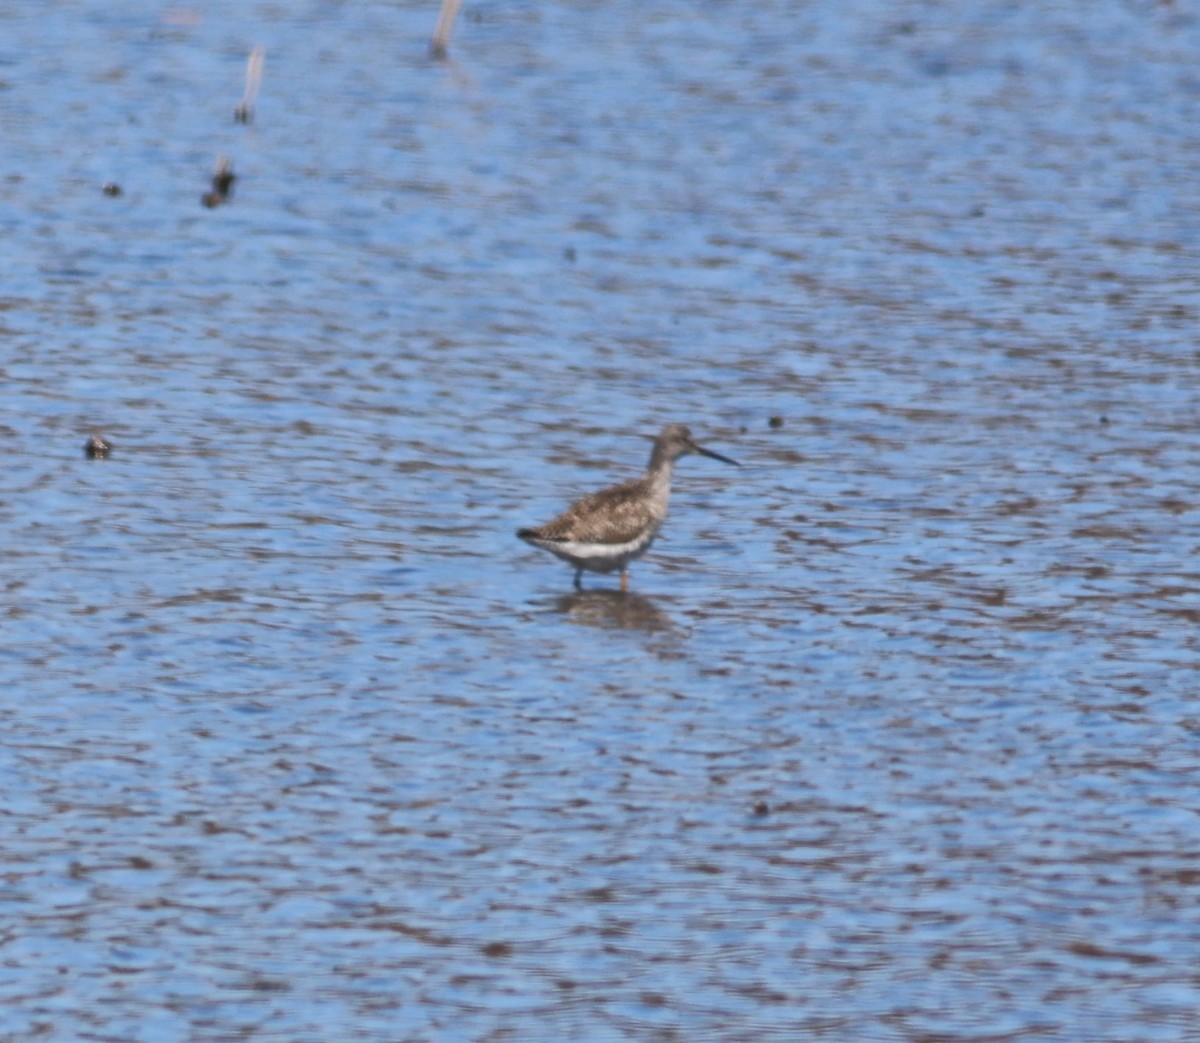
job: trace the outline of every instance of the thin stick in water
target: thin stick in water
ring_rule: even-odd
[[[430,45],[430,56],[436,59],[445,59],[449,41],[462,0],[442,0],[439,16]]]
[[[235,121],[247,124],[253,119],[253,107],[256,100],[262,79],[265,50],[264,46],[256,46],[251,52],[248,59],[246,75],[246,85],[243,99],[235,109]]]

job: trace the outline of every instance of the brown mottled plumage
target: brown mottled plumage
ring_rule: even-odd
[[[603,573],[620,570],[622,591],[628,589],[627,566],[650,547],[665,518],[668,506],[673,465],[681,456],[693,452],[736,465],[736,461],[699,446],[683,424],[665,426],[656,439],[647,470],[641,477],[583,497],[570,506],[565,512],[541,527],[517,530],[518,537],[563,559],[575,567],[574,586],[579,589],[583,569]]]

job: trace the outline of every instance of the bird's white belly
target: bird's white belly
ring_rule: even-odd
[[[608,572],[620,569],[646,552],[653,542],[656,532],[652,532],[622,544],[592,543],[581,541],[570,541],[541,544],[559,557],[577,566],[596,572]]]

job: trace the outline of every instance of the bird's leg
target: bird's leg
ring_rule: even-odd
[[[620,588],[622,592],[628,592],[628,575],[627,568],[622,568],[620,575]]]
[[[581,583],[582,567],[578,567],[575,572],[573,584],[576,590],[581,590],[582,588]]]

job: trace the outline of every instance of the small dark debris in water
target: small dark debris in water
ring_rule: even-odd
[[[572,246],[567,246],[563,252],[563,256],[566,261],[570,263],[575,263],[577,259],[577,254],[576,249]]]
[[[114,182],[108,182],[103,185],[102,191],[106,196],[114,198],[119,197],[123,194],[123,190],[120,185]]]
[[[212,179],[212,190],[201,197],[201,202],[205,207],[214,208],[229,200],[236,176],[233,172],[231,162],[227,156],[219,156]]]
[[[509,943],[503,942],[493,942],[487,944],[482,947],[482,951],[485,956],[496,958],[511,956],[514,947]]]
[[[234,110],[234,116],[235,122],[242,124],[249,124],[252,119],[252,112],[249,106],[240,103]]]
[[[784,427],[784,418],[779,415],[774,415],[770,417],[768,422],[771,429],[778,429]]]
[[[768,815],[770,811],[768,803],[764,800],[760,800],[755,803],[753,810],[755,816],[760,817],[764,817]]]
[[[233,183],[236,179],[236,175],[232,172],[232,167],[228,157],[222,156],[218,161],[212,182],[214,191],[223,198],[228,198],[231,192]]]
[[[1101,415],[1099,419],[1100,424],[1105,425],[1109,424],[1109,418],[1105,415]]]
[[[85,454],[88,459],[103,459],[108,458],[111,452],[111,445],[99,436],[92,435],[85,444],[84,449]]]

